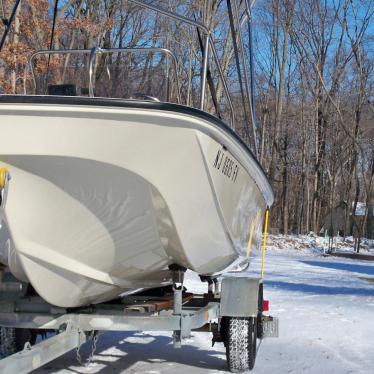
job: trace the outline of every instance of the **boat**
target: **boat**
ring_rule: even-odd
[[[255,252],[261,245],[264,212],[273,204],[273,192],[266,176],[255,156],[235,131],[234,109],[231,102],[231,121],[226,121],[206,111],[207,82],[209,78],[209,51],[224,83],[226,102],[230,104],[230,94],[221,69],[212,37],[209,33],[204,48],[203,72],[201,82],[201,104],[198,108],[144,94],[137,93],[131,98],[98,97],[95,92],[93,67],[97,54],[124,53],[131,49],[49,50],[35,54],[85,55],[89,57],[89,89],[76,96],[76,87],[67,84],[49,85],[49,94],[0,95],[0,132],[1,136],[0,165],[3,169],[1,187],[0,263],[10,271],[15,278],[30,285],[34,292],[52,305],[69,308],[101,303],[140,289],[156,288],[172,284],[172,268],[188,269],[202,276],[214,277],[249,263],[249,251]],[[133,0],[135,4],[204,29],[203,25],[152,5]],[[156,51],[173,56],[171,50]]]

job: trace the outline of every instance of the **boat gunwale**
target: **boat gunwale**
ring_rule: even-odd
[[[209,113],[195,108],[179,104],[164,102],[158,102],[128,99],[107,98],[95,97],[63,96],[37,95],[16,95],[0,94],[0,104],[34,104],[57,105],[78,105],[98,107],[112,107],[138,109],[151,109],[188,115],[202,119],[214,125],[235,139],[241,147],[250,157],[255,163],[262,175],[268,191],[262,191],[268,207],[271,207],[274,201],[274,194],[272,188],[263,168],[246,143],[241,139],[237,133],[228,126],[225,122]]]

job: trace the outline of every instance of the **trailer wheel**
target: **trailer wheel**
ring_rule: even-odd
[[[36,334],[33,330],[27,329],[18,328],[0,327],[0,359],[11,355],[24,349],[25,343],[30,342],[31,345],[35,344],[36,338]]]
[[[0,359],[11,355],[17,351],[16,344],[15,332],[15,328],[0,327]]]
[[[241,373],[252,370],[255,364],[257,336],[257,318],[235,317],[227,317],[226,324],[225,340],[228,369],[234,373]]]

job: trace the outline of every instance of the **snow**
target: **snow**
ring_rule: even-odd
[[[265,269],[265,298],[270,300],[270,313],[280,319],[280,337],[276,339],[265,339],[260,346],[255,368],[251,373],[257,374],[284,373],[338,374],[359,373],[374,374],[374,282],[374,262],[331,257],[322,257],[318,238],[311,236],[301,238],[272,236],[270,240]],[[210,333],[193,333],[193,338],[186,341],[181,349],[172,348],[170,333],[128,333],[118,332],[104,334],[100,336],[94,360],[87,368],[77,365],[73,351],[47,365],[34,373],[133,373],[164,374],[178,373],[187,374],[222,373],[226,372],[225,348],[218,342],[212,349]],[[204,292],[205,288],[194,274],[188,272],[186,284],[190,291]],[[260,268],[260,258],[255,258],[251,266],[251,273],[258,273]],[[83,346],[82,354],[85,358],[89,353],[89,347]]]
[[[272,251],[282,251],[282,253],[287,253],[292,254],[296,252],[301,252],[306,256],[320,255],[322,251],[327,251],[329,238],[315,235],[313,232],[308,235],[301,235],[297,236],[289,235],[268,235],[268,249]],[[333,237],[333,250],[337,252],[354,252],[354,239],[352,236],[344,238],[339,236]],[[374,240],[371,239],[361,238],[360,245],[360,254],[374,254]]]

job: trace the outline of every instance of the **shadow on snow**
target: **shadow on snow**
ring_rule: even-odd
[[[300,261],[303,263],[312,266],[324,267],[325,268],[340,270],[358,273],[372,275],[374,275],[374,266],[363,265],[359,264],[346,263],[334,262],[312,261],[307,260],[303,261]]]
[[[364,296],[374,296],[374,288],[364,288],[338,287],[316,285],[301,283],[294,283],[279,281],[269,281],[265,280],[265,287],[269,287],[276,288],[288,291],[299,292],[318,295],[341,295]]]
[[[209,350],[200,349],[195,346],[184,344],[181,349],[173,349],[171,337],[163,336],[156,336],[131,332],[111,332],[103,335],[99,338],[93,363],[97,365],[105,365],[100,369],[94,368],[94,373],[121,373],[127,369],[133,372],[141,372],[143,368],[139,371],[134,367],[138,362],[150,364],[146,371],[152,370],[152,365],[157,365],[164,363],[183,365],[202,369],[219,370],[227,370],[225,355],[221,352],[217,351],[213,348]],[[44,366],[40,372],[53,372],[63,368],[73,373],[85,373],[88,368],[77,369],[79,365],[76,360],[75,351],[72,351]],[[81,351],[82,357],[88,357],[90,353],[90,343],[83,345]],[[139,339],[139,342],[125,341],[129,338],[134,338]],[[140,340],[154,338],[151,342],[147,341],[143,342]],[[107,356],[115,359],[112,361],[106,360]],[[114,348],[117,352],[109,352]]]

